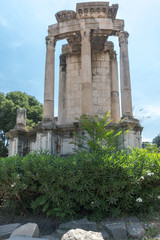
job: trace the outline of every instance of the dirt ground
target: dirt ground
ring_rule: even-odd
[[[27,215],[19,216],[14,215],[4,211],[0,210],[0,226],[2,225],[16,223],[21,223],[22,225],[28,223],[37,223],[39,227],[40,231],[40,234],[43,235],[51,234],[58,226],[60,223],[59,221],[51,218],[40,215],[40,216]]]

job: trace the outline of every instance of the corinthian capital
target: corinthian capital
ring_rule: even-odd
[[[81,30],[81,36],[82,40],[88,39],[86,40],[90,41],[90,30],[88,29],[85,29]]]
[[[48,36],[46,38],[46,43],[47,49],[48,47],[51,48],[55,48],[55,46],[56,42],[54,37]]]
[[[122,43],[127,43],[128,45],[128,39],[129,35],[128,32],[124,31],[125,32],[121,31],[120,30],[119,37],[119,45],[121,46]]]

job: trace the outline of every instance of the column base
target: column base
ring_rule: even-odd
[[[125,148],[130,146],[132,147],[136,147],[141,148],[142,146],[142,139],[141,135],[143,128],[140,124],[139,120],[134,118],[135,117],[129,116],[123,116],[122,119],[121,126],[124,131],[129,130],[126,134],[125,133],[123,147]]]

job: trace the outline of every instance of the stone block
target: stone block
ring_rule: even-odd
[[[92,89],[95,90],[96,90],[98,86],[97,83],[93,82],[92,85]]]
[[[71,63],[78,63],[78,55],[74,55],[72,56],[71,57]]]
[[[103,68],[109,67],[108,64],[108,62],[104,61],[100,61],[100,67]]]
[[[70,239],[77,240],[83,239],[90,240],[104,240],[101,233],[98,232],[86,231],[82,229],[73,229],[67,232],[67,233],[63,235],[62,240],[72,240]]]
[[[67,56],[66,59],[66,63],[68,66],[71,62],[71,60],[70,56]]]
[[[80,228],[81,229],[88,231],[97,231],[98,229],[96,222],[92,222],[87,219],[80,219],[82,220],[77,220],[68,222],[63,224],[60,224],[59,229],[67,230]]]
[[[8,240],[48,240],[45,238],[35,238],[24,236],[13,236],[7,239]],[[57,239],[51,239],[54,240],[59,240]]]
[[[109,73],[108,72],[107,68],[101,68],[101,76],[105,76]]]
[[[77,114],[81,115],[82,113],[81,108],[79,107],[75,107],[75,114]]]
[[[97,70],[96,69],[98,68],[92,68],[92,74],[93,76],[97,75]]]
[[[75,105],[76,107],[80,107],[81,105],[81,98],[75,98]],[[76,93],[75,92],[75,94],[76,94]]]
[[[104,53],[103,52],[99,52],[98,57],[97,55],[97,60],[102,61],[106,60],[105,59]]]
[[[107,82],[107,77],[106,76],[102,76],[101,79],[102,82]]]
[[[74,97],[77,98],[81,98],[81,91],[75,91],[74,93]]]
[[[107,51],[104,55],[104,60],[109,61],[110,61],[109,53]]]
[[[67,107],[66,109],[67,115],[72,114],[74,114],[74,107],[72,105],[71,107]]]
[[[67,71],[72,70],[74,70],[74,63],[71,63],[67,65]]]
[[[106,104],[106,98],[98,98],[98,106],[105,106]]]
[[[105,69],[101,68],[97,68],[96,71],[96,75],[101,76],[106,74],[103,74]]]
[[[93,83],[98,83],[102,82],[101,77],[103,76],[98,75],[100,76],[97,75],[95,76],[93,76]]]
[[[96,61],[97,59],[97,52],[93,51],[92,57],[92,61]]]
[[[20,236],[33,237],[38,238],[39,234],[39,229],[37,224],[33,223],[28,223],[26,224],[25,224],[21,226],[12,232],[14,233],[11,234],[11,238],[13,236]]]
[[[128,234],[131,238],[134,238],[139,239],[143,238],[145,234],[145,230],[144,229],[141,225],[137,217],[131,217],[127,219],[126,218],[126,223]]]
[[[100,65],[100,61],[93,61],[92,64],[92,68],[97,68],[102,67]]]
[[[99,91],[97,90],[93,90],[93,96],[94,98],[98,98],[99,94]]]
[[[97,89],[102,89],[102,90],[106,88],[106,83],[102,82],[101,82],[99,83],[98,83],[97,87],[99,88]]]
[[[42,236],[44,237],[40,239],[53,240],[61,240],[61,238],[57,236],[56,235],[56,234],[53,235],[54,234],[48,235]]]
[[[67,94],[68,101],[70,99],[74,99],[74,91],[70,90],[68,90],[67,92],[68,96]]]
[[[92,100],[93,98],[93,105],[97,105],[98,103],[98,98],[93,97]]]
[[[107,96],[111,93],[106,90],[108,89],[102,89],[101,93],[101,97],[109,97]]]
[[[124,221],[113,221],[115,222],[110,222],[105,224],[105,227],[107,231],[111,236],[112,237],[116,240],[121,240],[125,239],[123,240],[127,239],[127,233],[125,223]]]
[[[108,233],[106,232],[108,231],[102,230],[101,229],[101,233],[102,235],[104,240],[109,240],[110,238]]]
[[[56,232],[59,237],[62,238],[62,236],[68,232],[68,230],[58,229],[57,228]]]
[[[67,80],[71,75],[71,71],[67,69],[67,74],[66,72],[67,76]]]
[[[77,63],[74,63],[74,68],[75,70],[79,70],[80,68],[81,67],[79,62],[75,62]]]
[[[4,237],[9,237],[12,232],[16,229],[20,227],[22,225],[19,223],[16,223],[14,224],[1,225],[0,228],[0,237],[6,238]]]
[[[71,73],[71,77],[78,77],[79,73],[78,69],[76,70],[72,70]]]

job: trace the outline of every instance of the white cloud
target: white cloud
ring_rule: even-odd
[[[10,26],[9,25],[9,23],[7,19],[2,16],[0,16],[0,25],[4,27]]]
[[[142,136],[142,142],[152,142],[152,139],[150,138],[144,138],[146,137],[143,138]]]
[[[152,121],[160,118],[160,106],[158,105],[153,105],[149,104],[151,105],[143,105],[138,108],[135,108],[134,111],[134,116],[140,120],[141,122],[144,121],[148,121],[146,120]]]

